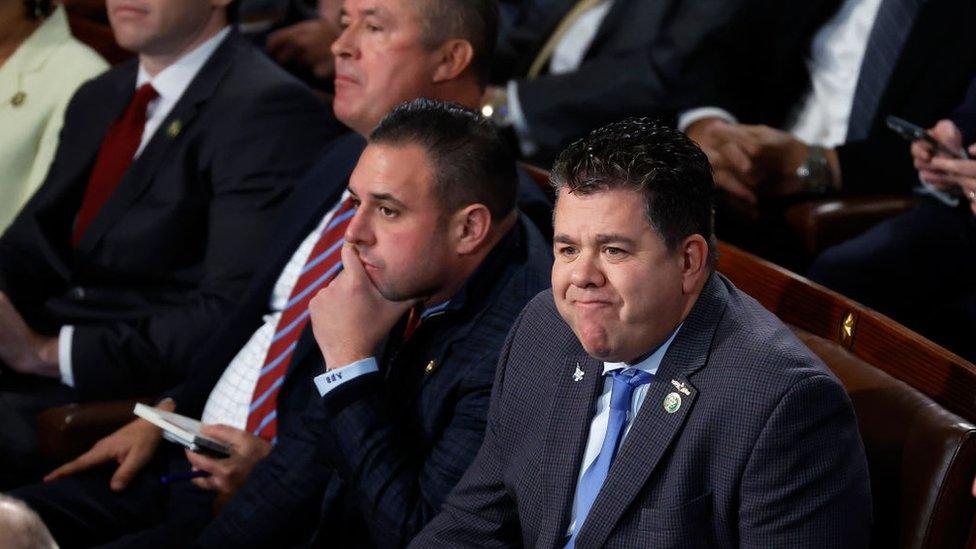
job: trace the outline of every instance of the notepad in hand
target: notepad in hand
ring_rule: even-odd
[[[207,437],[201,434],[201,422],[179,414],[163,411],[137,402],[133,411],[138,416],[162,429],[164,439],[179,444],[195,452],[219,458],[225,458],[230,456],[230,449],[227,445],[212,438]]]

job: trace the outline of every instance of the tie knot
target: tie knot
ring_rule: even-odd
[[[645,371],[635,368],[629,368],[622,370],[618,370],[611,373],[615,380],[620,380],[626,383],[633,388],[649,383],[653,379],[653,375]]]
[[[611,408],[618,410],[629,410],[633,390],[640,386],[652,382],[653,375],[645,371],[634,368],[628,368],[624,370],[619,370],[611,372],[613,380],[613,384],[611,396]]]
[[[133,108],[139,108],[144,111],[150,102],[158,97],[158,93],[151,84],[147,82],[138,88],[132,101]]]

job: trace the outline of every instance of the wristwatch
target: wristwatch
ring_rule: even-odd
[[[795,175],[801,183],[804,190],[813,194],[824,195],[834,189],[833,175],[831,171],[824,147],[815,145],[809,145],[806,159],[796,170]]]

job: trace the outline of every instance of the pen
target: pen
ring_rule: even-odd
[[[190,480],[196,478],[208,477],[211,475],[207,471],[199,470],[194,470],[181,473],[177,473],[166,475],[162,475],[159,480],[161,484],[166,485],[178,482]]]

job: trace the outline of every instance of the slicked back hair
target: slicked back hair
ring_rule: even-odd
[[[494,55],[499,25],[499,10],[496,0],[416,0],[422,25],[422,40],[427,48],[436,48],[450,39],[465,39],[471,44],[473,51],[471,68],[482,86],[487,84],[491,62]]]
[[[551,183],[558,197],[563,188],[574,194],[585,195],[616,189],[633,190],[643,197],[647,222],[663,240],[669,252],[674,252],[683,239],[699,233],[709,244],[709,266],[714,267],[717,252],[714,234],[714,204],[715,186],[709,161],[702,150],[682,133],[646,118],[630,118],[598,129],[572,144],[559,155],[551,173]]]
[[[485,205],[496,222],[514,210],[518,184],[513,153],[494,125],[476,112],[459,104],[425,99],[417,99],[398,106],[382,120],[369,137],[369,144],[393,146],[418,145],[425,151],[434,171],[434,190],[443,212],[449,215],[468,205],[478,203]]]

